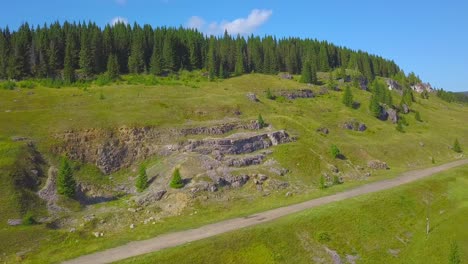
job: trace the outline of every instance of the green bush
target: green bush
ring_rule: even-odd
[[[30,212],[29,212],[25,214],[23,218],[23,225],[33,225],[37,223],[35,219],[34,220],[34,215]]]
[[[340,150],[339,149],[336,145],[332,145],[330,150],[331,152],[332,157],[334,158],[338,158],[341,154]]]
[[[1,83],[1,87],[4,89],[9,90],[14,90],[12,89],[16,88],[16,83],[11,81],[8,81]]]
[[[171,182],[170,183],[170,187],[172,188],[179,189],[183,187],[184,185],[183,181],[181,177],[179,168],[176,168],[173,173]]]
[[[459,139],[455,139],[453,146],[453,150],[458,153],[461,153],[462,151],[460,144],[458,140]]]
[[[333,178],[333,184],[336,185],[342,184],[341,180],[340,180],[339,176],[335,175]]]
[[[260,128],[262,128],[266,126],[266,124],[261,114],[260,113],[257,120]]]
[[[29,80],[26,80],[18,82],[18,86],[22,88],[32,89],[36,87],[36,83],[33,81]]]
[[[417,110],[415,113],[415,120],[419,122],[422,122],[422,120],[420,116],[420,114]]]
[[[108,75],[110,74],[102,74],[98,76],[94,82],[95,84],[99,86],[103,86],[108,85],[113,82],[113,79]]]
[[[328,232],[322,231],[321,231],[317,233],[317,240],[322,243],[331,241],[331,238]]]
[[[267,99],[273,100],[277,99],[276,98],[272,93],[269,87],[266,92],[266,95]]]
[[[319,181],[319,188],[321,189],[325,189],[327,187],[325,182],[325,178],[322,174]]]

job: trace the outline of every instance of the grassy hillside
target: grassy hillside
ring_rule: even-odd
[[[325,247],[338,253],[344,262],[347,255],[356,257],[356,263],[449,263],[452,242],[457,244],[461,260],[468,258],[468,231],[465,227],[468,217],[468,194],[464,191],[468,186],[468,166],[438,174],[426,180],[380,193],[368,195],[310,210],[266,224],[226,234],[155,253],[119,262],[120,263],[298,263],[331,263],[331,256],[326,252]],[[431,231],[426,236],[426,217],[429,211]]]
[[[410,109],[420,112],[422,122],[416,121],[414,112],[404,115],[409,124],[401,134],[390,121],[381,121],[371,116],[367,107],[371,93],[352,87],[353,96],[362,104],[358,109],[347,108],[340,102],[343,92],[329,91],[324,87],[310,86],[275,76],[251,74],[211,83],[197,73],[184,73],[177,79],[158,79],[142,76],[125,76],[123,81],[107,86],[92,85],[85,88],[65,87],[58,89],[39,87],[32,89],[0,90],[0,168],[2,184],[0,188],[1,211],[0,236],[6,256],[0,256],[0,260],[14,261],[17,252],[27,251],[25,262],[57,261],[117,245],[136,239],[142,239],[175,230],[193,227],[231,217],[248,214],[309,199],[388,177],[396,176],[399,172],[454,160],[463,156],[450,149],[456,137],[464,150],[468,149],[468,107],[458,104],[445,102],[432,95],[428,100],[417,97]],[[58,143],[53,135],[72,129],[111,129],[123,126],[132,127],[154,126],[167,128],[206,125],[223,120],[255,120],[259,114],[276,129],[284,129],[298,139],[294,142],[274,147],[272,157],[291,172],[280,179],[291,183],[291,188],[265,194],[257,191],[253,183],[246,184],[243,188],[234,190],[219,190],[217,199],[195,200],[177,216],[170,217],[151,226],[142,226],[130,231],[127,226],[146,217],[146,213],[131,214],[126,209],[131,206],[131,197],[126,196],[116,201],[83,207],[67,200],[73,212],[67,213],[66,227],[76,227],[77,232],[71,233],[66,229],[55,230],[55,225],[8,227],[5,219],[20,218],[29,211],[34,211],[37,218],[46,216],[45,207],[34,195],[27,196],[29,202],[24,205],[13,182],[12,173],[27,144],[23,141],[13,142],[12,137],[26,137],[32,140],[49,165],[57,165],[57,156],[51,153],[51,146]],[[104,176],[94,165],[76,163],[75,176],[78,181],[98,186],[109,185],[111,177],[118,183],[131,181],[136,166]],[[289,100],[282,97],[272,100],[265,98],[267,88],[276,94],[283,90],[296,90],[310,87],[317,94],[325,89],[326,93],[312,98]],[[168,177],[176,163],[164,157],[155,156],[146,161],[151,175],[161,174]],[[338,168],[345,183],[319,191],[318,184],[321,173],[328,173],[331,165]],[[385,160],[391,170],[372,171],[371,177],[364,177],[357,167],[365,168],[368,160]],[[342,129],[342,123],[353,118],[369,127],[364,133]],[[330,146],[336,144],[347,159],[332,159]],[[256,93],[261,102],[250,102],[245,95],[250,92]],[[188,163],[181,168],[185,177],[193,176]],[[105,237],[96,239],[92,232],[105,229]],[[327,135],[315,132],[318,127],[327,127],[331,132]],[[95,213],[97,220],[84,223],[82,218]],[[329,76],[325,72],[318,76],[325,83]],[[392,93],[394,102],[400,102],[399,94]],[[291,198],[284,195],[290,190],[295,194]],[[43,186],[45,179],[40,177],[38,185]]]

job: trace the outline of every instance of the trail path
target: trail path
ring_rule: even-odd
[[[240,217],[206,225],[198,228],[165,234],[149,239],[140,241],[136,241],[117,247],[84,256],[64,262],[67,264],[89,264],[108,263],[176,246],[228,232],[274,220],[281,217],[299,212],[304,210],[339,201],[365,194],[381,191],[412,182],[455,167],[468,164],[468,159],[463,159],[434,167],[406,172],[395,178],[380,181],[361,186],[356,188],[331,195],[314,199],[300,203],[266,211],[245,217]]]

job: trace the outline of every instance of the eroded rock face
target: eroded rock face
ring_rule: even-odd
[[[421,93],[425,91],[429,92],[433,92],[434,90],[430,84],[428,83],[419,83],[412,86],[411,87],[412,90],[418,93]]]
[[[396,110],[391,108],[390,108],[386,110],[388,114],[388,118],[392,121],[393,124],[396,124],[398,122],[399,118]]]
[[[231,138],[213,139],[194,140],[190,140],[188,145],[185,148],[186,151],[191,151],[207,155],[219,153],[223,155],[236,155],[248,153],[251,153],[258,150],[269,148],[269,147],[284,143],[291,142],[292,140],[286,132],[282,130],[274,132],[261,134],[247,135],[235,135]]]
[[[286,91],[282,91],[281,90],[280,95],[283,96],[288,99],[293,100],[299,98],[313,98],[314,96],[313,91],[309,89],[301,89],[299,90]]]
[[[408,114],[410,111],[410,110],[407,104],[402,104],[402,111],[404,114]]]
[[[392,79],[386,79],[386,83],[389,90],[394,90],[400,93],[401,94],[403,93],[402,88],[400,84],[396,81]]]
[[[389,169],[388,165],[384,162],[379,160],[371,160],[373,161],[369,161],[367,165],[368,165],[368,167],[372,169],[383,170]]]
[[[228,166],[237,167],[242,167],[254,165],[258,165],[262,163],[266,156],[263,154],[257,154],[259,155],[254,155],[236,158],[236,157],[225,158],[225,162]]]
[[[256,120],[249,122],[237,122],[225,123],[217,125],[188,128],[163,130],[152,127],[132,128],[124,127],[114,130],[105,130],[91,129],[79,131],[69,131],[55,136],[64,143],[53,148],[53,152],[60,154],[66,153],[70,159],[77,160],[82,162],[95,164],[103,173],[108,174],[116,171],[122,168],[128,167],[137,161],[142,160],[156,154],[167,155],[182,148],[184,146],[174,145],[166,145],[173,142],[178,137],[182,137],[190,135],[221,135],[231,131],[240,129],[249,130],[257,130],[261,128]]]

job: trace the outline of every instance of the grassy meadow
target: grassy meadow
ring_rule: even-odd
[[[0,188],[0,261],[30,263],[55,262],[122,244],[132,240],[143,239],[164,233],[198,226],[233,217],[245,215],[298,202],[336,192],[370,182],[396,176],[403,171],[436,165],[464,157],[450,149],[456,137],[463,149],[468,151],[468,107],[458,104],[445,102],[432,95],[427,101],[415,93],[416,101],[410,108],[420,113],[423,122],[416,121],[414,112],[404,115],[409,124],[401,134],[390,121],[381,121],[371,116],[367,107],[371,93],[352,87],[354,99],[362,104],[358,109],[347,108],[341,102],[343,92],[334,91],[309,99],[287,100],[281,97],[271,101],[265,97],[267,88],[277,94],[282,90],[310,88],[318,94],[324,87],[311,86],[269,75],[252,74],[211,82],[194,73],[184,73],[178,79],[126,76],[119,82],[102,86],[94,84],[75,87],[48,88],[39,85],[31,89],[0,90],[0,178],[3,183]],[[45,216],[44,204],[35,201],[24,207],[14,187],[13,171],[25,148],[25,142],[13,142],[11,138],[20,136],[32,139],[49,164],[57,164],[57,157],[50,153],[50,147],[57,143],[53,135],[72,129],[135,127],[145,126],[174,127],[205,125],[223,120],[255,120],[259,114],[276,129],[284,129],[297,138],[295,142],[274,147],[272,157],[291,172],[282,178],[294,187],[294,196],[285,197],[286,190],[279,190],[266,196],[256,192],[255,185],[251,182],[238,190],[220,190],[220,196],[225,195],[230,198],[218,201],[196,201],[178,216],[167,218],[151,226],[138,225],[134,230],[128,230],[128,224],[145,217],[145,213],[115,215],[113,208],[128,208],[130,197],[124,197],[116,201],[85,207],[74,206],[73,217],[79,220],[85,215],[96,214],[97,218],[119,225],[100,225],[98,220],[80,226],[75,233],[44,224],[40,225],[11,227],[6,224],[7,219],[20,218],[32,210],[38,217]],[[302,224],[312,219],[324,217],[330,221],[328,228],[319,227],[331,234],[330,247],[341,253],[353,252],[350,244],[346,247],[338,230],[340,217],[362,218],[363,226],[370,224],[372,229],[378,224],[366,222],[365,214],[373,214],[377,217],[390,217],[392,213],[362,208],[356,200],[338,205],[331,205],[313,212],[304,214]],[[238,245],[245,248],[245,260],[227,255],[225,259],[238,263],[258,255],[277,262],[296,253],[290,253],[289,242],[297,240],[296,233],[285,234],[284,242],[271,240],[271,248],[253,240],[262,234],[273,232],[278,239],[281,232],[261,227],[256,235],[244,237],[242,231],[235,235],[246,240]],[[107,184],[109,177],[101,174],[95,166],[88,164],[75,171],[76,180],[96,184]],[[329,165],[337,166],[345,183],[322,190],[317,187],[322,172],[329,172]],[[366,167],[367,161],[376,159],[386,161],[391,170],[373,171],[371,177],[362,177],[363,172],[356,170],[356,166]],[[342,129],[342,123],[353,118],[369,127],[364,133]],[[363,260],[370,257],[365,249],[366,245],[357,245],[359,231],[350,229],[349,234]],[[150,171],[167,170],[164,158],[154,157],[147,161]],[[444,177],[453,181],[430,181],[435,185],[449,187],[454,182],[466,183],[466,178],[456,179],[450,176]],[[122,181],[135,174],[128,168],[110,175]],[[330,146],[336,144],[347,159],[332,159]],[[183,247],[155,254],[162,259],[187,249]],[[233,247],[226,254],[234,254],[236,247],[223,236],[214,239]],[[245,95],[250,92],[256,93],[261,102],[250,102]],[[98,239],[93,236],[92,232],[105,227],[105,236]],[[308,258],[306,249],[296,248],[303,253],[298,254],[298,263]],[[318,127],[327,127],[331,132],[326,136],[316,132]],[[276,247],[285,247],[284,256],[274,256]],[[357,200],[372,203],[378,194]],[[404,208],[403,203],[390,203],[391,209]],[[417,210],[417,197],[408,197],[416,202],[408,210]],[[397,93],[392,93],[396,105],[401,99]],[[345,210],[346,214],[338,214],[333,207]],[[323,82],[328,79],[327,74],[319,74]],[[212,246],[211,242],[202,241],[203,246]],[[466,174],[466,168],[454,174]],[[420,223],[407,217],[404,221]],[[198,260],[210,260],[200,255]],[[314,228],[309,235],[314,239]],[[406,248],[398,257],[405,256]],[[290,219],[302,220],[297,216]],[[385,228],[383,224],[376,228]]]

